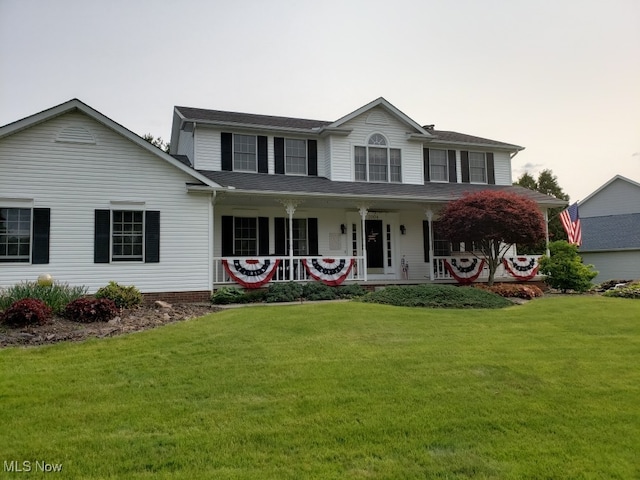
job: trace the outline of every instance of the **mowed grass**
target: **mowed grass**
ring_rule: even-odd
[[[344,303],[240,308],[138,334],[83,343],[0,351],[0,462],[33,462],[29,478],[121,478],[286,479],[319,478],[409,479],[413,478],[488,479],[640,478],[640,301],[582,296],[546,298],[500,310],[436,310],[355,303]],[[35,473],[35,460],[64,466],[61,473]]]

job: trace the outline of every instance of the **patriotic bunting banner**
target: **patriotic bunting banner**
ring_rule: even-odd
[[[320,281],[330,286],[336,286],[341,284],[347,277],[354,263],[354,259],[336,258],[313,258],[302,260],[309,275],[316,280]]]
[[[269,282],[272,278],[280,261],[279,259],[260,258],[258,259],[226,259],[222,261],[224,267],[227,272],[234,281],[246,288],[258,288]]]
[[[535,258],[517,257],[518,258],[510,257],[503,259],[503,263],[506,269],[511,275],[519,280],[529,280],[537,275],[539,266]]]
[[[471,283],[477,279],[483,270],[485,264],[485,260],[480,260],[476,258],[460,258],[458,259],[444,260],[445,267],[454,278],[460,283],[464,284]]]

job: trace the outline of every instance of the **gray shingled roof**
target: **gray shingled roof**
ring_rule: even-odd
[[[208,122],[232,125],[248,125],[257,127],[290,129],[295,130],[318,130],[329,125],[334,122],[329,121],[295,118],[234,112],[203,109],[180,106],[174,107],[186,120],[198,122]],[[522,150],[519,146],[494,140],[451,131],[429,129],[427,130],[437,138],[433,140],[445,143],[457,143],[479,145],[488,145],[506,148],[515,147]]]
[[[348,182],[332,181],[324,177],[304,176],[294,176],[278,174],[243,173],[224,171],[217,171],[197,170],[203,175],[224,187],[232,187],[239,192],[317,195],[333,195],[349,197],[378,198],[435,201],[449,201],[461,197],[464,193],[490,189],[514,192],[528,197],[540,204],[552,206],[559,206],[567,203],[549,196],[518,186],[508,186],[444,183],[428,183],[421,185],[389,183]]]
[[[582,244],[579,251],[591,251],[625,249],[640,249],[640,213],[634,214],[625,214],[596,217],[581,218],[582,236]]]
[[[299,129],[318,129],[332,123],[333,122],[305,119],[253,114],[213,110],[176,106],[180,114],[188,120],[238,124],[245,125],[253,125],[257,126]]]

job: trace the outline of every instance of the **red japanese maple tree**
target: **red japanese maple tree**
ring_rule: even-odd
[[[486,261],[489,269],[488,285],[493,285],[496,270],[503,260],[505,254],[514,244],[523,245],[534,245],[545,238],[545,223],[542,213],[535,202],[523,196],[511,192],[486,190],[471,194],[468,194],[457,200],[449,203],[440,214],[439,223],[439,230],[445,238],[453,242],[473,242],[475,251]]]

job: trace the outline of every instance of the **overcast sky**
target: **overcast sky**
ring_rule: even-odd
[[[139,135],[151,133],[169,140],[173,105],[329,120],[335,120],[381,96],[422,125],[435,123],[437,129],[451,130],[525,146],[513,161],[514,180],[526,169],[535,176],[541,169],[551,169],[572,201],[580,200],[618,173],[640,183],[640,0],[415,0],[235,1],[157,0],[0,0],[0,126],[76,97]]]

